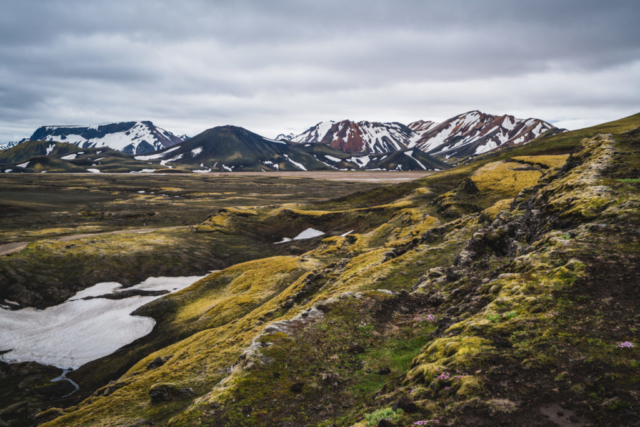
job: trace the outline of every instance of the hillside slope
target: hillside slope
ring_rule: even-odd
[[[38,156],[45,156],[58,157],[81,151],[78,147],[72,144],[43,141],[37,141],[26,141],[16,145],[6,150],[0,152],[0,164],[6,164],[21,163],[29,160],[30,158]]]
[[[326,238],[317,237],[313,248],[299,256],[275,257],[237,265],[212,274],[189,288],[153,302],[137,312],[155,318],[163,346],[132,363],[126,373],[74,407],[47,410],[37,417],[53,426],[90,425],[346,425],[376,425],[381,418],[390,418],[395,426],[440,424],[456,426],[519,425],[618,426],[636,422],[640,318],[640,254],[640,130],[582,140],[570,155],[515,156],[481,161],[411,183],[374,190],[314,205],[220,211],[193,229],[197,233],[228,235],[239,232],[272,237],[274,242],[310,227],[326,232]],[[94,363],[91,373],[125,360],[128,354],[142,355],[136,345]],[[70,376],[81,384],[91,384],[91,374],[82,369]],[[389,203],[368,206],[372,197]]]

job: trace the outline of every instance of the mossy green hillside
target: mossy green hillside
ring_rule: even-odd
[[[437,420],[441,425],[468,425],[476,420],[517,426],[562,411],[577,422],[598,425],[623,425],[638,404],[638,291],[634,285],[640,278],[639,194],[637,170],[640,134],[631,133],[585,139],[561,168],[555,159],[518,159],[527,162],[480,162],[417,182],[375,191],[386,198],[381,223],[373,221],[350,235],[325,237],[302,255],[264,259],[234,266],[213,274],[192,287],[143,307],[138,313],[154,316],[159,324],[145,342],[146,349],[136,354],[138,343],[96,363],[93,369],[118,363],[127,372],[78,405],[70,407],[48,425],[111,425],[152,422],[158,425],[366,425],[366,415],[382,413],[407,398],[415,405],[410,412],[397,412],[396,426],[407,426],[419,421]],[[290,211],[303,220],[296,227],[322,220],[345,226],[373,208],[371,192],[337,200],[332,210],[325,204],[249,210],[239,209],[212,225],[207,235],[223,234],[225,228],[249,223],[256,227]],[[469,179],[477,190],[467,212],[459,212],[450,219],[438,211],[438,197],[454,188],[470,190]],[[176,391],[174,399],[153,403],[149,392],[163,386]],[[148,365],[161,357],[162,366]]]

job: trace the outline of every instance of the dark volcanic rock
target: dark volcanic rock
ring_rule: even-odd
[[[133,289],[131,290],[126,290],[115,292],[110,294],[106,294],[98,296],[93,296],[82,298],[86,300],[97,298],[103,298],[107,299],[116,300],[124,299],[135,296],[157,296],[164,295],[170,292],[166,290],[149,291],[147,290]]]
[[[171,383],[161,383],[153,385],[149,391],[149,396],[151,400],[151,403],[155,404],[192,397],[194,394],[193,390],[189,388],[180,388]]]
[[[401,409],[405,412],[411,414],[409,413],[414,413],[419,411],[419,409],[417,405],[413,402],[413,400],[406,396],[402,396],[393,406],[393,410],[397,411],[397,409]]]
[[[172,356],[166,356],[164,357],[158,357],[152,361],[147,364],[146,368],[149,370],[157,368],[164,365]]]
[[[493,340],[494,345],[499,348],[512,348],[513,346],[510,340],[500,337],[494,337]]]
[[[360,354],[365,352],[365,350],[363,346],[358,344],[355,344],[349,348],[348,352],[354,354]]]
[[[296,383],[294,383],[290,388],[290,390],[294,393],[301,393],[304,386],[304,383],[300,382]]]

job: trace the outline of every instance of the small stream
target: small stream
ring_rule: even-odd
[[[74,370],[70,368],[63,368],[63,371],[61,375],[51,380],[51,382],[66,381],[73,385],[74,386],[74,390],[70,393],[66,395],[62,396],[62,398],[65,398],[70,396],[77,392],[80,388],[80,387],[76,382],[71,379],[66,377],[66,375],[70,372]]]

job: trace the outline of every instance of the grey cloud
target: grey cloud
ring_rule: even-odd
[[[0,142],[23,130],[25,137],[37,126],[50,123],[90,123],[117,120],[150,119],[169,129],[192,134],[218,124],[235,123],[269,135],[283,130],[301,130],[323,119],[344,118],[382,120],[436,119],[477,108],[535,116],[548,120],[607,120],[640,110],[640,86],[636,75],[640,58],[640,27],[634,22],[640,14],[639,1],[554,0],[518,1],[333,0],[227,1],[150,1],[8,0],[0,3]]]

